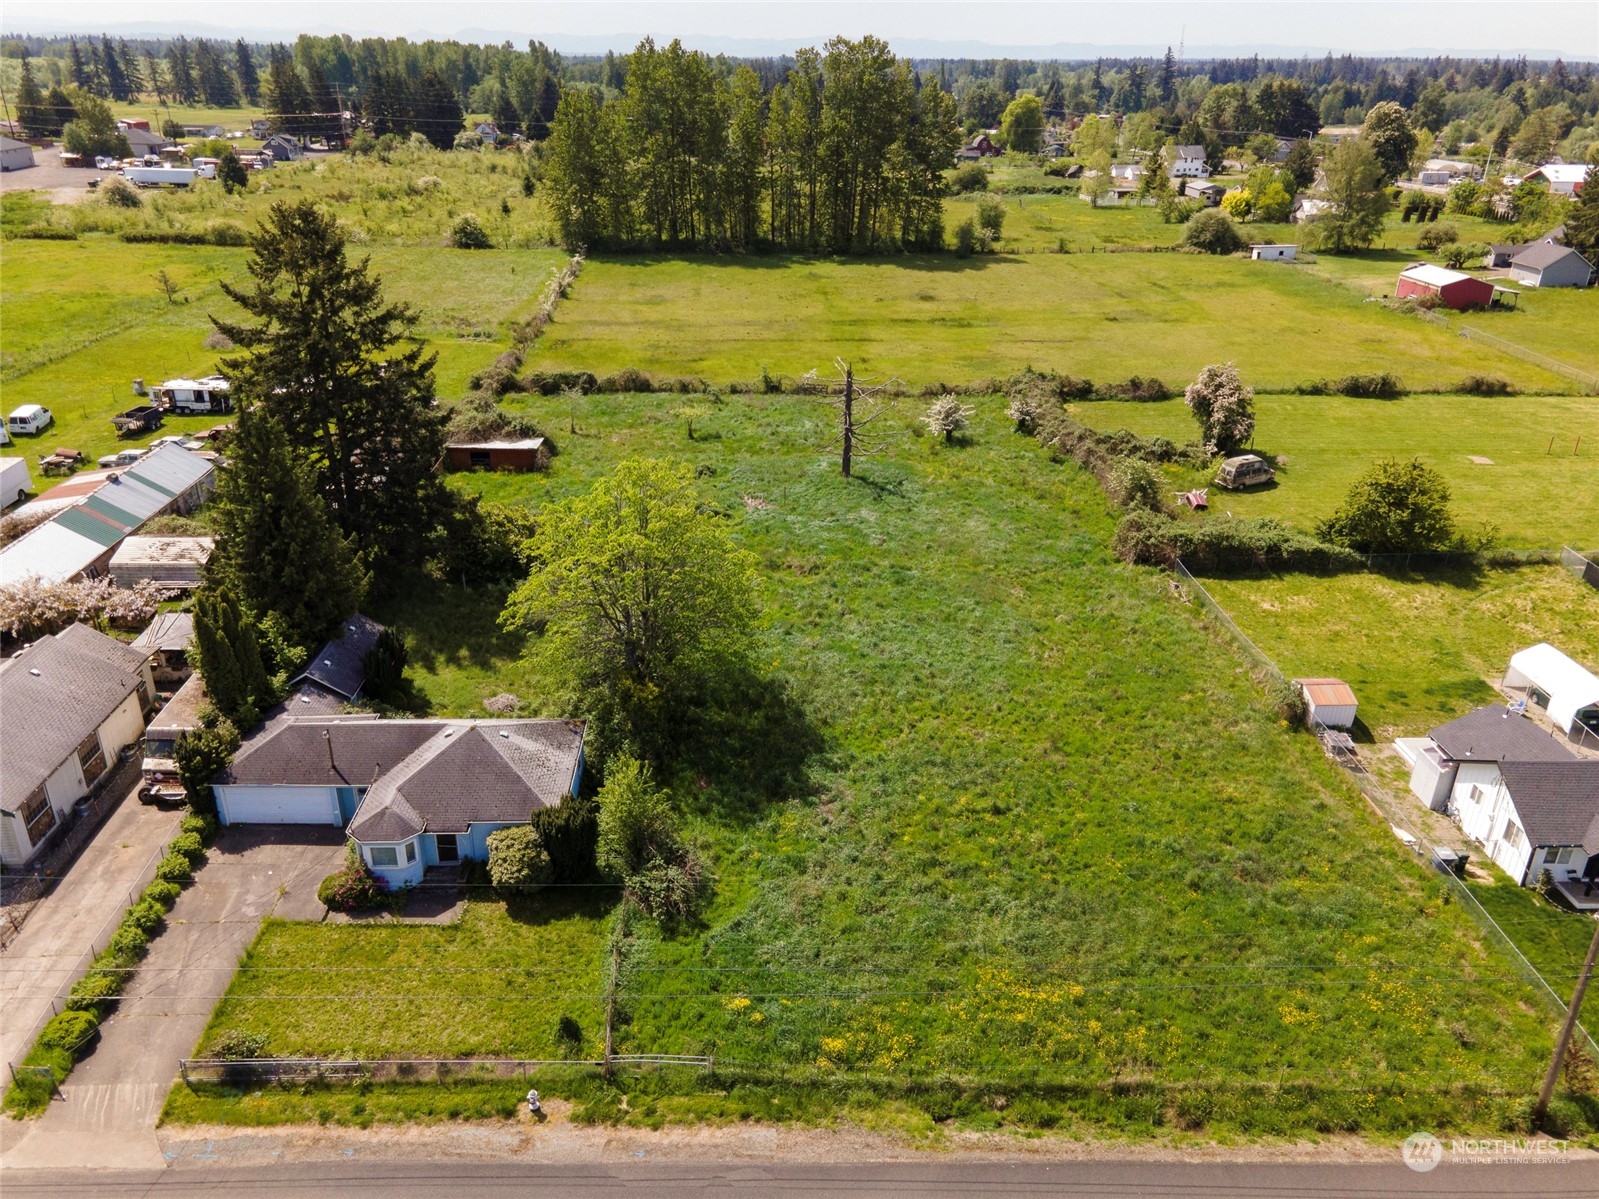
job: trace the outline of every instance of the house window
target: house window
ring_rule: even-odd
[[[375,867],[398,867],[398,851],[396,847],[388,846],[379,846],[369,848],[369,863]]]
[[[86,784],[92,785],[105,771],[106,767],[105,757],[96,733],[91,732],[80,744],[77,749],[77,754]]]
[[[1512,848],[1519,848],[1522,842],[1522,829],[1512,820],[1507,820],[1502,838],[1505,843]]]
[[[1577,850],[1573,847],[1565,847],[1558,850],[1551,860],[1552,864],[1564,866],[1570,864],[1575,857]]]
[[[1481,785],[1473,784],[1470,791],[1470,795],[1471,801],[1475,804],[1480,804],[1485,796]]]
[[[405,856],[406,864],[411,864],[415,862],[417,854],[415,841],[405,843]]]
[[[43,785],[41,785],[27,799],[21,807],[20,812],[31,844],[37,845],[45,834],[55,825],[56,818]]]

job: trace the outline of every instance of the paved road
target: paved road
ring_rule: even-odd
[[[117,1195],[272,1195],[276,1199],[320,1199],[328,1195],[385,1199],[457,1199],[461,1196],[537,1196],[541,1199],[601,1199],[606,1196],[649,1196],[653,1199],[695,1196],[963,1196],[1201,1196],[1219,1199],[1319,1199],[1323,1197],[1450,1196],[1460,1199],[1524,1199],[1538,1195],[1591,1195],[1599,1193],[1599,1166],[1592,1161],[1528,1167],[1442,1166],[1424,1175],[1400,1165],[1206,1164],[1123,1162],[952,1162],[933,1159],[924,1162],[803,1165],[668,1165],[578,1166],[396,1160],[306,1163],[236,1169],[191,1163],[160,1171],[109,1173],[71,1170],[4,1174],[5,1198]]]
[[[27,1051],[29,1035],[51,1009],[51,997],[75,981],[88,964],[82,960],[97,932],[114,927],[129,904],[129,891],[141,883],[141,873],[175,832],[180,814],[137,802],[137,782],[76,858],[54,890],[35,907],[0,960],[0,1062],[19,1062]]]
[[[105,1022],[95,1052],[78,1064],[62,1089],[65,1100],[53,1102],[38,1121],[5,1127],[4,1164],[9,1167],[47,1166],[59,1160],[112,1168],[162,1164],[154,1130],[164,1098],[175,1077],[177,1059],[191,1055],[240,957],[274,907],[300,899],[343,862],[342,831],[286,827],[225,829],[191,886],[182,893],[113,1016]]]

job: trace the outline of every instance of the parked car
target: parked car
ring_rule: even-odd
[[[25,404],[12,411],[7,418],[7,428],[10,433],[35,435],[43,432],[53,421],[53,416],[50,410],[36,404]]]
[[[101,468],[119,468],[133,465],[145,456],[148,451],[141,449],[128,449],[100,457],[97,461],[97,465]]]
[[[1275,476],[1275,470],[1257,455],[1247,454],[1229,458],[1224,461],[1214,481],[1216,485],[1233,490],[1239,490],[1272,482]]]
[[[190,451],[196,451],[209,448],[205,441],[179,435],[168,435],[156,439],[149,444],[148,449],[152,451],[165,445],[172,444]]]

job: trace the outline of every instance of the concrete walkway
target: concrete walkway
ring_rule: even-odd
[[[86,955],[96,934],[109,935],[129,905],[130,891],[141,887],[165,843],[175,834],[181,813],[144,804],[136,799],[137,782],[73,862],[53,892],[40,901],[0,959],[0,1062],[19,1062],[31,1046],[30,1038],[40,1022],[50,1014],[52,996],[69,986],[87,967]],[[103,948],[105,935],[95,943]]]
[[[163,1159],[154,1131],[166,1093],[176,1077],[178,1059],[192,1054],[243,953],[280,901],[298,900],[343,863],[344,837],[341,829],[262,827],[225,829],[190,887],[183,892],[115,1013],[105,1021],[95,1052],[78,1064],[62,1088],[64,1094],[37,1121],[0,1127],[0,1162],[6,1169],[45,1168],[67,1164],[125,1167],[160,1165]]]

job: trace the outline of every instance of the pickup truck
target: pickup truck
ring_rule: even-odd
[[[144,457],[148,451],[139,449],[130,449],[100,457],[97,461],[97,465],[101,468],[121,468],[133,465]]]
[[[162,425],[163,415],[160,409],[152,405],[141,405],[117,414],[111,420],[120,436],[133,436],[153,431]]]

